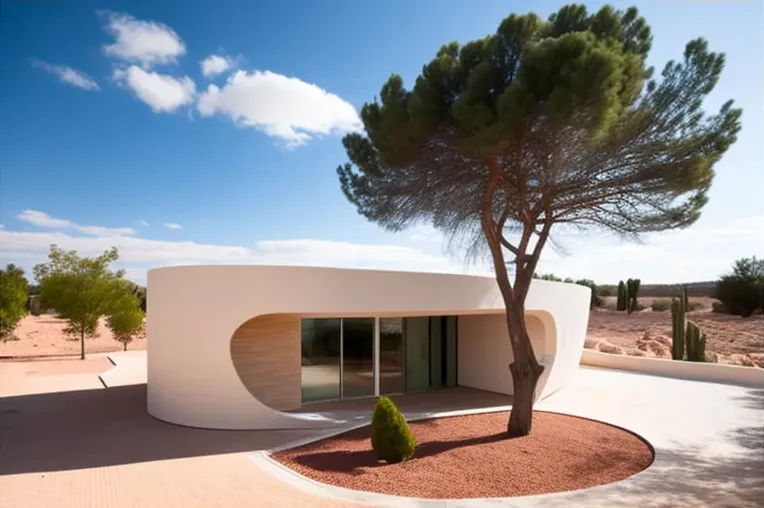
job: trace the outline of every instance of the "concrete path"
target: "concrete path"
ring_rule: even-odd
[[[412,507],[491,506],[560,508],[573,506],[592,507],[731,507],[740,508],[764,506],[764,389],[693,381],[602,369],[582,368],[574,384],[554,394],[537,405],[537,409],[559,412],[592,418],[630,429],[647,439],[656,449],[655,462],[648,469],[621,482],[580,491],[519,498],[473,500],[428,500],[386,496],[331,487],[308,480],[267,458],[265,452],[253,453],[253,459],[258,465],[305,492],[382,506]],[[407,417],[425,416],[409,411]]]
[[[313,431],[210,431],[178,427],[152,419],[145,411],[145,385],[139,384],[102,388],[96,376],[110,367],[97,358],[81,362],[71,359],[68,366],[45,362],[0,363],[0,430],[0,508],[30,507],[101,508],[161,506],[172,507],[310,507],[359,506],[355,502],[339,501],[333,493],[312,491],[274,476],[251,459],[252,452],[276,448],[317,436]],[[739,507],[764,506],[764,389],[705,383],[606,370],[582,369],[574,385],[558,392],[537,407],[597,418],[633,429],[649,439],[658,451],[653,467],[620,483],[572,493],[513,499],[502,506],[670,507],[720,506]],[[463,500],[438,505],[443,506],[469,506]],[[368,414],[365,405],[357,414]]]

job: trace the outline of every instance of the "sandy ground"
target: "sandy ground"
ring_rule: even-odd
[[[614,306],[614,298],[606,298],[606,308],[591,311],[586,347],[609,353],[666,358],[670,358],[671,336],[670,311],[654,312],[649,308],[653,298],[641,298],[640,302],[648,308],[630,315],[609,309]],[[712,298],[692,298],[691,301],[701,303],[704,307],[688,314],[688,318],[696,322],[708,336],[707,351],[714,362],[764,368],[764,315],[758,315],[747,319],[711,312]],[[21,358],[75,356],[79,355],[79,341],[68,338],[63,332],[66,322],[51,315],[29,316],[24,318],[14,334],[17,339],[0,342],[0,358]],[[86,353],[108,353],[122,350],[122,345],[113,339],[112,335],[103,322],[99,324],[98,337],[86,339]],[[146,348],[146,336],[141,336],[128,346],[128,350],[141,350]]]
[[[585,347],[609,353],[664,358],[671,358],[671,318],[670,311],[655,312],[649,309],[652,298],[643,298],[639,301],[648,308],[630,315],[625,313],[607,309],[595,310],[590,315],[587,339]],[[715,300],[708,298],[691,298],[690,302],[699,302],[704,306],[698,310],[688,313],[688,319],[695,322],[707,336],[706,352],[714,362],[755,367],[764,367],[764,315],[756,315],[749,318],[712,313],[711,305]]]
[[[78,356],[80,352],[80,343],[78,338],[71,338],[63,333],[67,322],[52,315],[43,314],[39,316],[26,315],[13,333],[15,340],[0,341],[0,358],[16,357],[61,356]],[[106,327],[105,320],[99,323],[96,337],[86,339],[86,353],[105,353],[123,350],[122,344],[114,340],[111,331]],[[128,345],[128,350],[134,350],[145,349],[146,345],[145,336],[141,336]]]

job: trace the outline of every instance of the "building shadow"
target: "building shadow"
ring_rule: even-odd
[[[146,384],[99,389],[4,397],[0,403],[0,475],[68,470],[119,465],[151,461],[269,449],[314,434],[309,430],[253,431],[229,431],[197,429],[173,425],[155,419],[146,412]]]

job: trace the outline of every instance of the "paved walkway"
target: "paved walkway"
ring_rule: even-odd
[[[175,426],[154,420],[145,412],[145,384],[98,388],[99,358],[82,362],[68,361],[75,372],[67,375],[65,366],[46,362],[0,363],[0,430],[0,508],[34,507],[110,508],[158,506],[175,507],[311,507],[358,506],[323,492],[312,491],[284,482],[256,464],[251,452],[270,449],[315,436],[314,431],[209,431]],[[582,369],[575,384],[555,394],[538,407],[602,419],[636,430],[649,439],[657,449],[656,465],[624,482],[575,493],[516,499],[505,506],[668,507],[714,506],[745,507],[761,506],[764,499],[764,390],[657,377],[608,370]],[[326,410],[369,413],[364,401],[357,407],[325,406]],[[480,404],[502,403],[506,398],[486,394]],[[463,396],[455,396],[455,405],[468,405]],[[447,506],[465,506],[460,500]]]

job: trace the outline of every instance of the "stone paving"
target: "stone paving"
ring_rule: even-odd
[[[259,452],[316,437],[316,431],[211,431],[174,426],[152,419],[145,411],[146,385],[136,384],[103,388],[97,377],[104,366],[100,357],[82,361],[0,363],[0,508],[37,507],[86,508],[179,507],[310,507],[359,506],[359,500],[379,505],[387,502],[356,495],[349,500],[329,490],[302,485],[293,474],[271,474]],[[582,369],[575,383],[540,403],[538,408],[597,418],[635,430],[656,446],[656,464],[622,483],[571,493],[515,499],[500,504],[507,506],[692,507],[696,506],[745,507],[764,506],[764,389],[690,381],[597,369]],[[508,397],[457,388],[448,402],[445,392],[401,398],[400,405],[408,414],[506,404]],[[366,419],[371,401],[353,401],[349,404],[319,405],[306,408]],[[468,506],[466,502],[430,503],[399,499],[404,505],[431,506]]]

